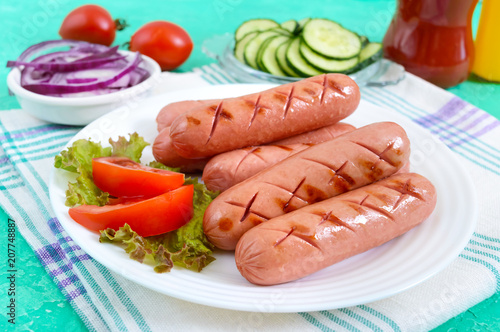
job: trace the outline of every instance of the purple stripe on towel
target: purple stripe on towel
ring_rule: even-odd
[[[490,115],[486,113],[483,114],[475,120],[463,128],[461,129],[465,131],[466,131],[472,128],[484,120],[490,117]]]
[[[49,273],[49,275],[53,278],[59,275],[63,274],[67,272],[72,269],[72,264],[70,263],[71,264],[61,266],[60,268],[52,269]]]
[[[446,135],[442,135],[444,139],[449,139],[455,136],[460,136],[461,133],[464,133],[476,126],[480,123],[486,119],[490,117],[490,115],[486,113],[485,113],[464,127],[459,129],[461,130],[458,133],[454,132],[450,132]],[[467,136],[471,136],[473,134],[466,133]]]
[[[87,293],[87,292],[83,286],[82,286],[72,291],[67,293],[66,298],[69,301],[73,300],[79,296],[83,294]]]
[[[53,263],[59,262],[64,260],[65,254],[61,247],[58,243],[53,243],[55,244],[50,244],[45,246],[40,249],[37,250],[36,253],[40,259],[43,265],[46,266]]]
[[[9,158],[7,157],[2,157],[4,158],[0,158],[0,164],[4,164],[8,162],[9,160]]]
[[[500,121],[497,120],[492,123],[486,126],[480,130],[464,138],[460,139],[460,140],[449,145],[450,148],[453,148],[464,143],[468,142],[481,136],[492,130],[500,125]]]
[[[61,234],[64,230],[57,218],[52,218],[47,221],[48,225],[52,232],[56,235]]]
[[[450,124],[446,123],[443,127],[432,130],[432,133],[436,134],[441,132],[443,131],[447,131],[451,128],[458,128],[458,125],[469,119],[470,117],[475,116],[473,115],[479,111],[479,109],[478,108],[474,108],[470,110],[470,111],[463,115],[461,117]]]
[[[40,259],[43,265],[46,266],[53,263],[61,262],[67,260],[66,252],[70,250],[65,250],[57,243],[52,243],[41,248],[36,251],[36,253]],[[67,268],[70,269],[72,264],[81,261],[89,260],[91,258],[86,254],[79,255],[69,258],[69,264]]]
[[[449,119],[454,116],[467,105],[467,102],[457,97],[455,97],[450,100],[443,106],[437,111],[435,113],[426,115],[415,120],[416,122],[425,127],[429,127],[438,123],[442,121],[445,121]]]
[[[78,282],[79,279],[78,276],[73,274],[69,277],[64,279],[57,283],[58,288],[62,289],[77,282]]]
[[[68,126],[56,125],[50,125],[30,130],[16,133],[14,134],[9,133],[0,136],[0,140],[9,139],[16,139],[16,138],[32,136],[37,134],[49,131],[51,131],[59,129],[69,128]]]

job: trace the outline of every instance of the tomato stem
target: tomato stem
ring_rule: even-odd
[[[124,43],[120,46],[125,49],[130,50],[130,42],[128,41]]]
[[[123,19],[115,19],[114,21],[115,25],[115,29],[118,31],[122,31],[123,30],[130,25]]]

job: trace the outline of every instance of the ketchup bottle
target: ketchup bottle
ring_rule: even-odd
[[[443,88],[451,87],[460,83],[466,79],[471,68],[474,54],[474,48],[471,25],[471,18],[478,0],[399,0],[396,12],[387,31],[383,41],[384,56],[404,66],[407,71]]]

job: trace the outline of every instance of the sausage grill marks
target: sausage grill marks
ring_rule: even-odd
[[[239,183],[256,174],[260,171],[277,163],[284,159],[305,149],[315,144],[324,142],[346,133],[353,131],[356,127],[343,123],[337,123],[316,130],[304,133],[265,145],[248,147],[219,154],[210,159],[204,169],[202,179],[209,190],[216,191],[223,191]]]
[[[274,98],[281,101],[284,105],[283,114],[281,120],[285,120],[289,111],[293,99],[297,99],[307,105],[311,105],[313,101],[304,99],[294,94],[295,86],[292,85],[289,93],[277,90],[275,93]],[[260,104],[262,94],[258,94],[256,100],[254,101],[250,99],[244,99],[245,103],[253,108],[253,113],[248,126],[249,130],[252,125],[257,115],[273,112],[273,108]],[[224,100],[221,100],[216,107],[210,105],[210,109],[214,110],[214,119],[207,143],[209,142],[219,122],[221,117],[227,120],[231,121],[233,118],[232,114],[224,110],[223,107]],[[332,89],[337,93],[345,98],[346,94],[342,91],[342,87],[338,87],[334,82],[328,80],[327,74],[325,73],[322,86],[324,87],[319,96],[320,101],[320,105],[323,105],[325,95],[328,89]],[[302,90],[313,96],[317,93],[315,90],[305,88]],[[287,97],[284,101],[281,96]],[[319,84],[313,81],[311,81],[314,83]]]
[[[403,129],[396,124],[387,122],[368,125],[334,139],[308,148],[292,156],[221,193],[209,206],[204,215],[204,231],[211,242],[220,249],[230,250],[234,249],[239,238],[249,229],[270,219],[357,188],[394,174],[409,160],[409,141]]]
[[[224,190],[210,205],[205,212],[203,224],[205,234],[216,247],[227,250],[236,249],[235,258],[238,270],[248,281],[260,285],[272,285],[299,279],[342,260],[380,245],[406,232],[427,218],[432,212],[436,203],[436,190],[429,181],[418,174],[408,173],[410,148],[408,137],[400,126],[391,122],[371,124],[354,131],[354,127],[337,122],[351,114],[356,108],[360,101],[359,87],[345,75],[325,74],[257,93],[235,98],[171,103],[163,108],[157,118],[159,134],[153,147],[155,158],[163,163],[184,164],[186,170],[204,169],[203,179],[210,190]]]
[[[374,183],[272,219],[251,229],[242,236],[236,248],[235,258],[238,269],[250,282],[261,285],[271,285],[296,280],[350,257],[366,251],[382,244],[406,232],[429,217],[436,205],[436,191],[432,184],[422,176],[414,173],[394,175]]]
[[[354,81],[344,75],[332,74],[323,75],[284,85],[258,93],[235,98],[229,98],[199,106],[192,109],[176,118],[171,127],[170,137],[177,152],[182,156],[188,158],[200,158],[248,146],[264,144],[333,124],[351,114],[356,108],[360,101],[359,89]]]
[[[272,165],[314,144],[323,142],[345,133],[352,131],[356,128],[345,123],[336,123],[336,124],[287,138],[283,140],[268,145],[254,146],[222,153],[216,156],[196,159],[190,159],[179,156],[172,145],[169,134],[169,127],[164,127],[155,140],[153,147],[153,154],[156,160],[170,167],[176,167],[186,173],[200,171],[206,170],[203,174],[203,179],[209,190],[216,191],[222,191]],[[168,120],[163,116],[163,125]],[[261,159],[257,164],[255,158]],[[190,101],[196,104],[200,101]],[[191,105],[190,103],[184,102],[183,104]],[[244,156],[240,155],[243,150]]]
[[[170,127],[172,123],[176,117],[195,107],[208,104],[208,103],[220,101],[218,100],[186,100],[184,101],[174,102],[168,104],[161,109],[156,118],[158,132],[160,132],[165,128]]]

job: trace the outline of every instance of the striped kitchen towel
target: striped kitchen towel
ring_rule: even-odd
[[[51,210],[47,185],[54,157],[80,128],[46,123],[35,119],[18,110],[0,111],[0,204],[17,223],[19,231],[31,246],[49,274],[90,330],[103,331],[178,331],[251,331],[344,331],[424,331],[435,327],[500,290],[500,227],[498,223],[500,194],[500,122],[483,111],[444,91],[408,73],[406,78],[396,85],[384,87],[362,87],[362,98],[369,102],[400,113],[439,137],[459,158],[473,178],[477,189],[479,205],[479,219],[473,238],[458,258],[444,270],[426,281],[400,294],[372,303],[336,310],[282,314],[259,312],[251,313],[226,310],[190,303],[160,294],[132,282],[110,271],[81,250],[65,232]],[[154,93],[233,82],[217,65],[211,64],[184,74],[164,73],[164,81]]]

